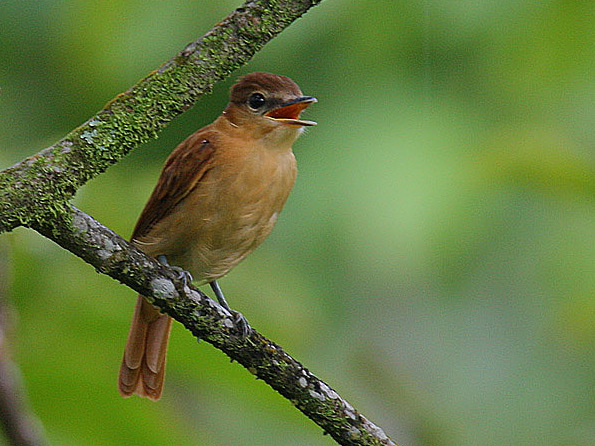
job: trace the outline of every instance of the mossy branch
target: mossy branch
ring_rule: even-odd
[[[201,38],[191,44],[137,84],[115,98],[93,117],[53,145],[0,173],[0,233],[11,230],[18,226],[30,226],[33,222],[52,218],[66,209],[66,203],[81,186],[121,159],[134,148],[152,138],[175,117],[192,106],[203,94],[211,91],[214,84],[245,63],[269,41],[321,0],[252,0],[237,9]]]
[[[0,173],[0,233],[22,226],[33,228],[96,267],[98,271],[107,274],[146,296],[152,303],[180,322],[196,336],[214,345],[279,392],[342,445],[395,445],[381,429],[370,422],[339,395],[271,341],[254,331],[247,337],[241,337],[229,313],[199,291],[182,283],[173,271],[147,256],[113,232],[68,203],[77,189],[118,161],[138,145],[152,138],[176,116],[186,110],[217,82],[250,59],[262,46],[321,0],[256,0],[248,2],[139,83],[115,98],[93,117],[55,144]]]
[[[97,270],[110,276],[144,295],[153,304],[182,324],[198,338],[208,342],[225,353],[286,398],[340,444],[352,446],[396,445],[385,433],[356,410],[333,389],[315,376],[279,346],[253,329],[248,337],[241,336],[240,329],[235,325],[234,316],[197,289],[184,283],[177,273],[142,252],[115,233],[78,209],[70,206],[66,219],[56,219],[50,223],[35,225],[34,229],[94,266]]]

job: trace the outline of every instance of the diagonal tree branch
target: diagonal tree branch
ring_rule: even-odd
[[[395,445],[382,430],[369,421],[327,385],[316,377],[274,343],[254,330],[248,337],[241,337],[231,314],[198,290],[187,286],[177,278],[174,272],[132,246],[119,236],[69,204],[69,200],[85,182],[101,173],[128,153],[131,149],[153,137],[176,116],[193,105],[202,94],[209,91],[215,83],[246,62],[266,43],[320,0],[252,0],[235,11],[206,34],[130,89],[115,98],[93,117],[52,146],[0,173],[0,233],[22,226],[33,228],[96,267],[98,271],[107,274],[146,296],[152,303],[180,322],[196,336],[207,341],[241,364],[284,396],[342,445]]]
[[[137,84],[111,101],[93,117],[53,145],[0,173],[0,233],[11,230],[18,226],[29,226],[32,222],[47,219],[66,211],[67,202],[83,184],[104,171],[140,144],[152,138],[175,117],[192,106],[205,93],[210,92],[214,84],[245,63],[269,41],[321,0],[252,0],[237,9],[201,38],[191,43],[182,51]]]
[[[127,285],[147,297],[150,302],[181,323],[198,338],[208,342],[242,365],[258,378],[263,380],[287,399],[342,445],[396,445],[383,431],[358,412],[333,389],[315,376],[279,346],[254,330],[248,337],[242,337],[231,314],[196,288],[187,286],[173,271],[139,250],[112,231],[78,209],[70,206],[69,218],[33,227],[38,231],[94,266],[100,271]]]

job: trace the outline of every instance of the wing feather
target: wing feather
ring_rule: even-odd
[[[137,239],[146,236],[151,230],[155,224],[164,218],[174,209],[177,204],[187,196],[211,167],[213,162],[213,155],[216,151],[212,133],[202,129],[195,133],[179,144],[168,158],[161,173],[159,180],[139,218],[132,235],[131,239]]]

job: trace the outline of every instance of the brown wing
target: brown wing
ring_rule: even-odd
[[[178,203],[191,191],[210,168],[212,164],[215,145],[212,140],[214,135],[205,128],[198,131],[179,144],[168,158],[155,188],[139,218],[131,238],[133,240],[147,235],[155,224],[169,214]]]

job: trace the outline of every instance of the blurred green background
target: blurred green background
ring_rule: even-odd
[[[249,63],[150,142],[80,190],[74,203],[127,238],[171,149],[191,132],[213,120],[226,105],[228,88],[238,75],[260,69],[290,76],[319,101],[306,115],[319,122],[294,145],[300,168],[297,184],[273,234],[252,256],[220,282],[229,300],[258,330],[278,342],[402,445],[595,445],[595,3],[591,1],[462,1],[326,0],[270,43]],[[119,397],[115,383],[136,295],[32,231],[20,229],[0,237],[12,265],[10,301],[15,315],[10,348],[22,371],[31,403],[53,445],[330,445],[335,443],[283,399],[207,343],[198,343],[178,325],[173,328],[164,397],[159,403]],[[59,139],[238,6],[239,1],[129,0],[5,0],[0,3],[0,167],[5,168]]]

